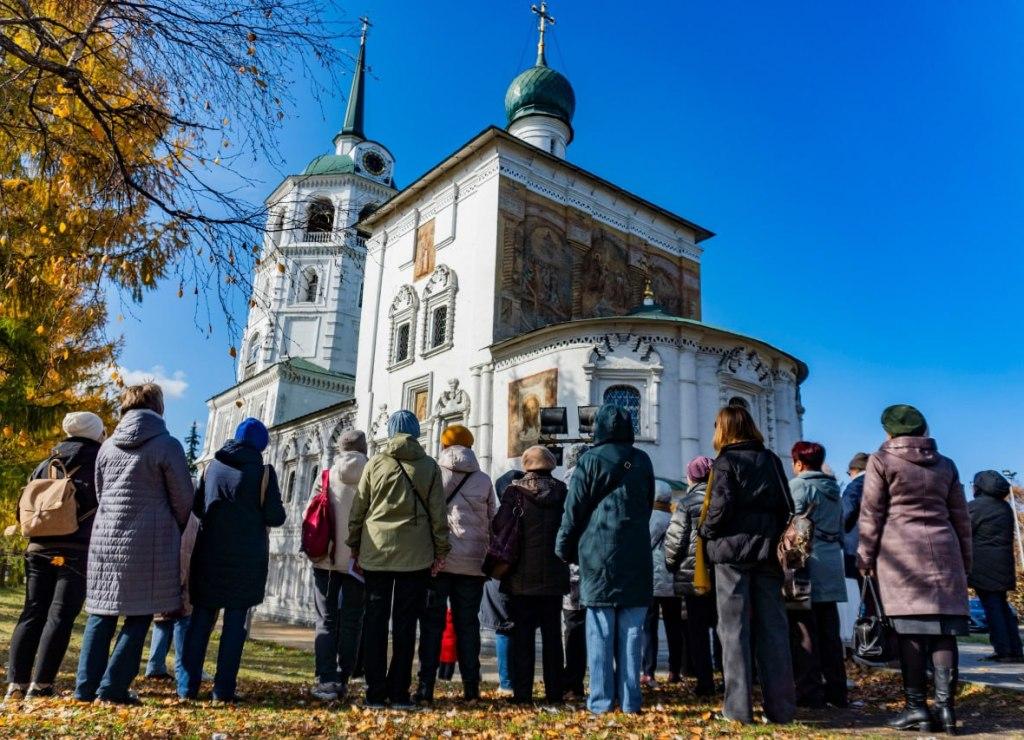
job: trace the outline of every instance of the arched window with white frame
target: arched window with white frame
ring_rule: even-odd
[[[320,279],[319,270],[315,267],[310,266],[303,269],[299,287],[299,301],[307,303],[314,303],[318,301],[319,297]]]
[[[318,198],[310,202],[307,211],[307,216],[305,228],[305,242],[324,242],[329,241],[330,235],[333,230],[335,213],[333,204],[326,198]]]
[[[394,370],[412,363],[415,355],[415,343],[416,325],[419,307],[419,300],[413,288],[408,285],[404,285],[398,290],[389,310],[389,318],[391,326],[388,351],[389,361],[388,366],[389,370]]]
[[[442,264],[436,266],[423,291],[423,309],[422,356],[428,357],[452,348],[454,336],[455,303],[458,287],[456,272],[446,265]]]

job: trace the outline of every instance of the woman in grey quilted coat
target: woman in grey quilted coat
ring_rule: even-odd
[[[75,698],[83,702],[98,699],[112,703],[135,704],[140,700],[128,688],[138,672],[143,648],[153,614],[181,609],[180,540],[190,512],[195,492],[181,443],[169,435],[162,415],[164,408],[161,387],[151,383],[126,388],[121,397],[121,420],[111,436],[103,443],[96,460],[96,491],[99,504],[89,548],[86,605],[87,619],[78,668]],[[120,617],[125,618],[111,653],[110,647]]]

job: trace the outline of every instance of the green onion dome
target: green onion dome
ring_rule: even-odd
[[[571,128],[571,123],[575,108],[575,95],[571,85],[565,76],[543,64],[539,64],[518,75],[509,86],[505,98],[505,108],[508,124],[522,117],[537,114],[551,116],[562,121]]]

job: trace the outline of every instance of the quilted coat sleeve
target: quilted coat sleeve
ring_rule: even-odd
[[[965,569],[968,574],[972,568],[972,534],[971,519],[962,485],[959,479],[958,472],[954,464],[953,469],[954,474],[950,486],[947,502],[951,523],[957,535]]]
[[[430,508],[430,518],[432,529],[432,537],[435,557],[444,557],[450,552],[451,548],[449,541],[449,528],[447,514],[446,496],[440,468],[435,465],[435,473],[431,479],[431,487],[428,493],[428,504]]]
[[[193,507],[195,496],[195,492],[184,451],[178,440],[168,437],[161,467],[171,509],[180,528],[184,530]]]
[[[681,501],[673,513],[666,533],[664,546],[666,569],[672,573],[677,572],[682,562],[686,557],[688,552],[690,532],[690,526],[686,508]]]
[[[862,497],[859,525],[858,568],[874,570],[880,547],[881,539],[888,513],[889,495],[888,484],[884,476],[884,466],[877,454],[872,454],[868,460]]]
[[[271,464],[268,468],[269,478],[264,504],[262,511],[265,525],[269,527],[280,527],[285,523],[286,517],[286,512],[283,504],[277,476],[274,468]]]

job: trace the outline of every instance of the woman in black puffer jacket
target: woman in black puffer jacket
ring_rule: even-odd
[[[715,580],[719,620],[718,631],[722,643],[725,686],[724,715],[731,720],[747,723],[753,722],[751,677],[753,672],[752,642],[756,643],[757,674],[761,685],[765,714],[770,722],[789,723],[795,714],[795,691],[788,637],[788,623],[782,595],[784,576],[776,557],[776,547],[794,508],[780,458],[764,446],[763,438],[746,408],[730,405],[719,412],[715,425],[714,448],[720,452],[713,465],[707,513],[700,527],[709,561],[715,564]]]
[[[717,620],[713,593],[698,595],[693,587],[696,556],[697,528],[707,487],[708,478],[714,461],[710,458],[703,456],[694,459],[687,465],[687,476],[690,487],[675,509],[665,537],[665,556],[667,570],[674,574],[673,585],[675,594],[684,598],[686,611],[687,643],[697,681],[696,692],[697,696],[709,696],[714,693],[713,668],[711,649],[711,630]]]

